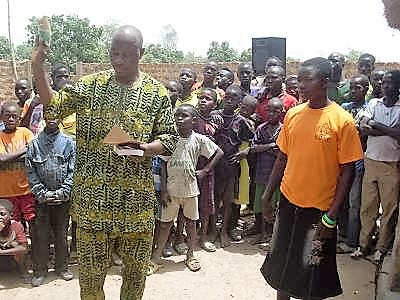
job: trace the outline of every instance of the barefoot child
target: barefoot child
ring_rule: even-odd
[[[276,150],[277,152],[276,140],[279,134],[282,125],[280,121],[280,118],[283,111],[283,104],[281,99],[275,97],[270,99],[268,105],[268,121],[261,124],[257,129],[251,146],[248,152],[256,154],[256,188],[254,206],[253,211],[254,209],[256,224],[256,230],[257,234],[252,243],[258,243],[265,242],[268,238],[265,231],[266,225],[263,219],[263,215],[262,215],[264,204],[262,201],[262,196],[264,192],[276,158]]]
[[[20,272],[23,277],[27,276],[25,265],[25,256],[27,252],[27,238],[24,232],[24,229],[21,223],[16,221],[12,219],[13,204],[9,201],[5,199],[0,199],[0,258],[2,261],[4,256],[12,257],[17,264]]]
[[[224,156],[218,164],[215,171],[215,196],[218,203],[223,202],[223,224],[220,236],[222,247],[228,246],[230,239],[232,204],[234,200],[234,189],[239,176],[239,159],[236,157],[239,151],[239,147],[242,142],[249,141],[253,138],[253,129],[242,115],[236,112],[242,97],[243,93],[239,85],[232,85],[227,88],[225,96],[223,109],[216,113],[222,118],[223,123],[217,131],[215,135],[216,142],[224,152]]]
[[[200,244],[201,248],[208,252],[214,252],[216,249],[215,245],[207,239],[207,233],[209,228],[210,220],[214,222],[215,214],[214,187],[214,171],[210,171],[203,179],[198,181],[200,190],[199,203],[199,211],[201,223],[200,236]],[[196,121],[196,126],[194,131],[198,133],[206,136],[213,140],[214,138],[215,132],[218,127],[211,119],[210,114],[217,106],[217,94],[214,89],[207,88],[203,88],[199,94],[198,117]],[[197,168],[199,170],[203,169],[209,162],[209,160],[201,156],[198,161]],[[210,235],[215,238],[216,232],[215,226],[210,226]]]
[[[174,220],[178,215],[179,208],[182,207],[186,222],[188,237],[188,249],[185,262],[186,266],[192,271],[197,271],[201,268],[200,263],[194,256],[194,248],[196,241],[196,221],[199,217],[198,208],[198,200],[199,191],[196,177],[202,180],[214,167],[223,154],[220,148],[206,136],[193,132],[194,120],[197,114],[195,109],[192,105],[184,104],[176,109],[175,114],[175,118],[177,125],[180,138],[177,143],[175,152],[171,156],[167,158],[167,187],[168,199],[167,203],[163,203],[161,214],[161,219],[160,230],[157,242],[158,246],[153,255],[152,260],[155,272],[162,262],[161,257],[161,253],[168,238],[169,232]],[[203,169],[196,171],[197,160],[201,155],[209,159],[214,157]]]

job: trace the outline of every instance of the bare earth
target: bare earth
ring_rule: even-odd
[[[264,260],[264,251],[256,246],[252,246],[246,243],[232,245],[225,249],[218,249],[216,253],[210,254],[200,250],[195,253],[202,263],[202,269],[196,273],[190,272],[183,263],[184,256],[175,256],[168,259],[164,267],[156,274],[148,277],[143,300],[180,299],[190,299],[194,300],[201,299],[247,299],[256,300],[275,299],[275,291],[266,284],[259,270]],[[33,299],[48,300],[64,300],[79,299],[79,285],[77,279],[67,282],[57,278],[50,272],[44,285],[34,289],[28,284],[22,284],[17,276],[4,273],[0,273],[0,299],[8,299],[29,300]],[[354,261],[347,255],[338,255],[338,263],[344,294],[333,299],[342,300],[374,300],[374,281],[375,266],[364,260]],[[106,299],[119,299],[119,290],[121,283],[120,270],[117,266],[110,269],[105,286]],[[77,278],[77,268],[73,265],[72,269]]]

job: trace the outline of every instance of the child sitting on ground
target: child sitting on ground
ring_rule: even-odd
[[[13,204],[9,201],[5,199],[0,199],[0,257],[3,263],[4,256],[7,256],[6,260],[9,258],[13,258],[16,263],[21,274],[23,278],[27,278],[27,274],[25,266],[25,259],[27,251],[27,244],[28,246],[27,238],[24,232],[24,229],[21,223],[16,221],[12,219]],[[9,260],[6,265],[11,262]]]
[[[247,120],[236,111],[242,98],[242,91],[239,85],[231,85],[226,90],[223,109],[216,112],[223,120],[222,126],[218,129],[215,135],[216,142],[221,148],[225,155],[218,164],[215,171],[215,196],[218,204],[223,202],[223,222],[220,237],[222,247],[228,246],[230,242],[231,220],[232,205],[234,200],[235,186],[239,178],[240,158],[238,155],[239,151],[239,147],[242,142],[249,141],[253,138],[254,131]]]
[[[153,254],[152,263],[153,273],[159,268],[162,263],[161,256],[162,251],[168,238],[169,232],[174,220],[178,215],[179,208],[182,207],[184,215],[186,219],[186,225],[188,236],[188,249],[185,262],[186,266],[192,271],[197,271],[201,268],[200,263],[193,253],[196,240],[196,221],[199,217],[198,206],[198,199],[199,191],[196,176],[200,181],[212,170],[223,154],[220,148],[206,136],[193,132],[194,120],[197,114],[195,108],[191,105],[187,104],[183,104],[175,110],[175,118],[180,138],[177,143],[176,148],[172,156],[166,158],[167,162],[167,190],[168,198],[167,203],[162,203],[160,231],[157,241],[157,247]],[[213,158],[203,169],[195,171],[199,156],[203,156],[208,159]],[[166,201],[166,196],[161,198]]]

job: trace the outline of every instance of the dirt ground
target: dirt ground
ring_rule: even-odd
[[[246,243],[232,245],[224,249],[219,249],[214,253],[210,254],[203,251],[197,251],[196,254],[202,264],[202,268],[198,273],[193,273],[186,269],[183,262],[184,256],[175,256],[168,259],[164,267],[156,274],[148,277],[143,300],[186,299],[196,300],[205,299],[247,299],[256,300],[275,299],[275,291],[266,284],[259,270],[264,260],[264,251],[257,246],[253,246]],[[79,286],[77,278],[77,266],[71,266],[76,278],[69,282],[56,278],[53,273],[50,273],[44,285],[33,289],[30,284],[22,284],[16,274],[0,273],[0,299],[8,299],[29,300],[33,299],[48,300],[64,300],[79,299]],[[350,300],[374,300],[374,281],[375,266],[364,260],[354,261],[347,255],[338,255],[339,271],[343,288],[344,294],[333,299]],[[119,290],[121,283],[120,270],[117,266],[110,269],[106,280],[105,287],[106,299],[119,299]]]

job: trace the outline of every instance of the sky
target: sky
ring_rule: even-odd
[[[301,1],[291,0],[261,0],[244,1],[218,0],[204,0],[195,2],[179,0],[132,1],[122,0],[103,1],[81,0],[56,1],[52,0],[10,0],[11,10],[11,33],[14,44],[19,44],[26,40],[26,26],[30,17],[57,14],[72,14],[88,18],[95,26],[110,23],[134,25],[142,31],[145,44],[161,42],[161,27],[171,24],[178,33],[178,41],[177,48],[185,52],[193,52],[204,57],[211,41],[228,41],[232,47],[240,51],[251,47],[251,39],[255,37],[285,37],[287,41],[287,56],[303,60],[317,56],[327,57],[330,53],[336,51],[346,54],[352,49],[374,54],[379,62],[400,62],[400,31],[392,29],[388,26],[383,14],[383,5],[381,0],[305,0]],[[0,0],[0,35],[8,36],[7,21],[7,0]]]

